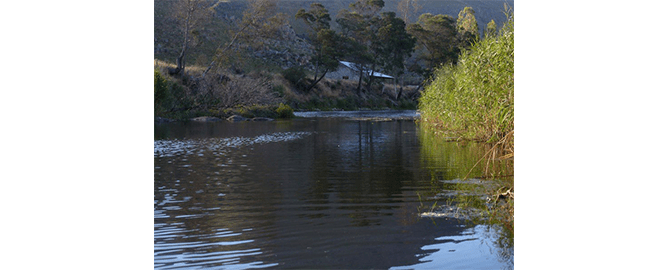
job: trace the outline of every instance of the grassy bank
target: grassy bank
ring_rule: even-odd
[[[472,46],[471,50],[460,55],[457,65],[451,66],[444,66],[437,70],[432,81],[426,86],[426,90],[420,99],[419,105],[422,126],[434,133],[439,134],[442,140],[467,140],[487,142],[490,146],[472,167],[482,166],[483,174],[478,177],[501,179],[496,189],[487,191],[489,197],[495,199],[495,205],[490,210],[491,216],[513,232],[513,177],[514,121],[514,33],[513,18],[496,35],[487,37]],[[498,203],[501,197],[506,203]],[[463,177],[475,177],[470,174]],[[507,166],[511,166],[510,174]]]

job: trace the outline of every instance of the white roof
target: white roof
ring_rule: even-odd
[[[393,77],[388,75],[377,72],[373,72],[372,75],[374,77],[386,78],[393,79]],[[354,63],[349,62],[345,61],[340,61],[340,63],[352,69],[357,70],[358,70]],[[367,71],[366,72],[369,76],[370,72],[371,71]]]

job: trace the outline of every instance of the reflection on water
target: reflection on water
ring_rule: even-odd
[[[493,243],[498,237],[490,227],[464,223],[456,220],[419,218],[421,205],[427,204],[426,198],[442,191],[433,181],[434,170],[447,171],[447,164],[442,168],[425,168],[415,122],[410,120],[360,121],[360,115],[352,115],[349,119],[337,117],[295,119],[286,121],[227,123],[173,123],[156,125],[154,148],[154,264],[156,269],[201,268],[241,269],[275,267],[280,268],[453,268],[498,269],[512,266],[512,256],[500,256]],[[374,119],[388,118],[386,114]]]
[[[479,225],[464,230],[460,236],[449,236],[439,237],[435,239],[437,243],[424,246],[422,250],[430,253],[426,256],[420,259],[420,263],[410,266],[404,266],[392,267],[389,269],[499,269],[500,265],[497,257],[495,257],[498,248],[492,240],[500,236],[493,230],[483,225]]]

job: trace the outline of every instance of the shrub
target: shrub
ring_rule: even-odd
[[[297,86],[302,79],[306,76],[306,71],[301,67],[292,67],[282,71],[282,74],[286,80],[287,79],[291,84]]]
[[[409,110],[415,110],[416,108],[417,103],[413,101],[408,99],[401,99],[400,102],[399,107],[400,109]]]
[[[154,70],[154,111],[157,112],[164,110],[162,104],[168,97],[168,85],[166,80],[158,70]]]
[[[207,78],[206,87],[209,96],[205,99],[213,105],[220,107],[229,108],[237,106],[268,105],[278,103],[277,93],[272,91],[269,83],[265,80],[247,77],[233,79],[224,83],[219,82],[214,78]]]
[[[338,99],[336,101],[336,107],[340,109],[349,111],[350,110],[354,110],[356,106],[355,105],[355,100],[349,97],[344,98]]]
[[[290,106],[285,104],[281,103],[276,110],[277,113],[279,118],[290,118],[294,117],[293,110]]]
[[[272,91],[276,93],[280,96],[283,96],[285,92],[285,87],[282,85],[275,85],[272,87]]]

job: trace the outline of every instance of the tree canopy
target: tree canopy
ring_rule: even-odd
[[[331,18],[329,13],[327,9],[323,5],[319,3],[312,3],[310,7],[309,11],[302,9],[298,10],[295,16],[298,19],[302,19],[310,28],[310,29],[316,33],[323,29],[330,29],[330,24]]]
[[[406,31],[405,22],[400,18],[398,18],[394,12],[384,12],[377,21],[379,27],[377,37],[373,42],[373,48],[378,56],[377,60],[384,70],[392,74],[397,75],[403,73],[405,59],[409,57],[414,50],[416,39]]]
[[[296,13],[295,17],[304,21],[311,28],[310,38],[315,50],[312,62],[315,66],[314,79],[313,83],[307,88],[307,92],[316,85],[328,72],[337,68],[339,64],[339,60],[343,55],[341,48],[342,39],[335,31],[330,29],[330,24],[331,18],[327,9],[318,3],[313,3],[308,11],[301,9]],[[319,70],[323,70],[323,74],[318,79]]]
[[[425,62],[425,69],[417,71],[428,77],[433,69],[444,63],[455,64],[460,50],[458,46],[456,23],[455,19],[448,15],[441,14],[435,15],[428,13],[421,15],[416,23],[409,25],[408,32],[417,39],[417,43],[424,52],[419,55],[419,59]]]

